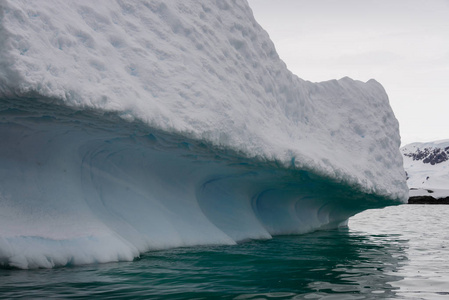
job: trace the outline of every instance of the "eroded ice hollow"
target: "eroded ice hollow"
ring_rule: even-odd
[[[246,1],[42,1],[4,0],[0,5],[0,264],[7,267],[30,268],[127,260],[131,260],[145,251],[170,247],[212,244],[231,244],[248,239],[264,239],[279,234],[294,234],[343,225],[350,216],[366,209],[398,204],[406,200],[408,194],[399,146],[398,125],[383,87],[373,79],[365,83],[347,78],[319,83],[306,82],[290,72],[278,56],[267,34],[256,22]]]

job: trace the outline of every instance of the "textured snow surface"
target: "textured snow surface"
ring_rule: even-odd
[[[449,149],[449,140],[441,140],[437,141],[424,143],[412,143],[404,146],[400,149],[404,159],[404,167],[408,177],[407,183],[410,188],[417,189],[410,191],[410,196],[429,195],[437,198],[441,198],[449,196],[449,161],[448,157]],[[433,191],[430,194],[427,190]]]
[[[408,194],[401,155],[398,125],[383,87],[373,79],[365,83],[347,78],[319,83],[304,81],[287,70],[266,33],[256,22],[246,1],[41,1],[0,1],[0,98],[1,102],[0,147],[0,263],[23,268],[132,259],[148,249],[197,244],[232,243],[249,238],[269,238],[272,234],[299,233],[339,224],[360,210],[406,201]]]

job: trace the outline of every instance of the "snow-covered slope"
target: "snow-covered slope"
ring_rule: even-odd
[[[428,195],[436,198],[449,197],[449,140],[438,141],[425,143],[415,143],[409,144],[401,148],[401,152],[404,158],[404,167],[407,174],[407,180],[408,186],[412,189],[410,192],[410,196]]]
[[[0,263],[21,267],[51,266],[98,261],[128,260],[151,248],[214,243],[232,243],[249,238],[268,238],[274,234],[299,233],[340,224],[350,216],[364,209],[398,203],[408,198],[400,148],[398,125],[383,87],[373,79],[365,83],[347,78],[319,83],[305,81],[292,74],[278,56],[267,34],[256,22],[246,1],[109,1],[5,0],[0,2]]]

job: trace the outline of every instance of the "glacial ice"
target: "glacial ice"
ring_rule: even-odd
[[[347,78],[318,83],[306,82],[290,72],[277,54],[266,32],[257,24],[246,1],[111,1],[3,0],[0,7],[0,265],[21,268],[37,268],[135,259],[143,251],[170,247],[215,244],[232,244],[249,239],[267,239],[274,235],[302,233],[343,225],[349,217],[363,210],[401,203],[407,199],[408,193],[399,147],[398,125],[383,87],[373,79],[365,83]]]

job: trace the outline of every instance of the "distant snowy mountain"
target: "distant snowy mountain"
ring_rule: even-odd
[[[412,143],[400,148],[404,159],[404,168],[407,173],[407,182],[410,188],[410,197],[417,196],[428,195],[437,198],[449,197],[449,139],[425,143]]]

